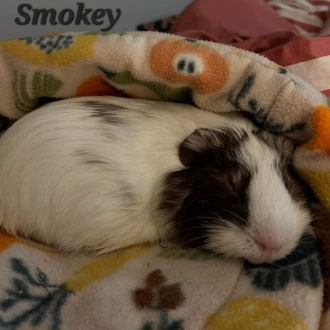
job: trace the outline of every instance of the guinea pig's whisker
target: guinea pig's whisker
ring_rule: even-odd
[[[197,226],[192,226],[188,228],[185,228],[181,229],[181,232],[186,233],[186,232],[190,232],[192,230],[201,229],[201,226],[199,225],[195,225]],[[205,229],[205,226],[204,227]]]
[[[218,230],[219,229],[226,229],[230,228],[235,225],[234,224],[224,221],[214,221],[214,222],[207,224],[204,226],[205,228]]]
[[[236,219],[244,224],[247,223],[247,219],[245,219],[239,215],[234,213],[235,212],[233,212],[229,210],[226,209],[222,210],[222,211],[227,213],[233,216],[234,218],[235,219]]]
[[[207,235],[199,235],[201,236],[197,236],[192,238],[188,240],[186,240],[185,239],[184,244],[188,245],[186,244],[192,243],[198,240],[203,239],[205,239],[209,236]]]
[[[236,224],[228,222],[222,222],[224,223],[216,224],[210,224],[207,226],[209,234],[216,234],[220,232],[218,231],[225,231],[232,230],[236,231],[237,230],[241,230]]]
[[[230,224],[225,222],[217,222],[217,219],[213,217],[211,218],[200,217],[198,218],[191,218],[186,220],[191,221],[195,221],[207,219],[208,220],[212,220],[212,223],[208,224],[205,224],[205,222],[202,226],[199,224],[197,224],[193,226],[189,226],[188,228],[184,228],[183,227],[182,232],[187,232],[193,229],[199,229],[203,228],[215,230],[218,230],[230,228]]]
[[[214,216],[207,216],[193,217],[186,219],[185,220],[185,221],[189,221],[204,220],[217,220],[215,219],[219,217],[216,215]]]
[[[212,250],[207,250],[208,255],[211,257],[217,257],[221,254],[219,253],[218,253]]]

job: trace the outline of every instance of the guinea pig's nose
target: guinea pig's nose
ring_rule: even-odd
[[[262,237],[255,240],[255,242],[259,249],[260,249],[263,251],[269,251],[276,252],[280,251],[283,247],[283,243],[279,242],[273,238],[271,237],[265,236],[267,237]]]

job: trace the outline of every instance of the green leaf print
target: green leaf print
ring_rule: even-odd
[[[67,34],[62,34],[50,36],[31,37],[23,38],[21,40],[25,40],[27,44],[33,45],[34,46],[38,48],[42,51],[49,55],[55,52],[71,47],[74,43],[74,36],[71,34]]]
[[[208,252],[197,249],[191,248],[184,248],[177,245],[171,245],[169,246],[163,247],[159,254],[158,255],[164,258],[173,259],[179,259],[200,260],[206,260],[219,258],[219,256],[212,254]]]
[[[14,100],[16,108],[20,111],[24,112],[28,112],[32,110],[37,106],[39,98],[44,97],[54,97],[62,85],[63,83],[52,75],[47,73],[39,72],[35,72],[30,83],[29,81],[28,83],[26,74],[15,72],[15,79],[13,84],[14,94]],[[27,88],[31,83],[31,95],[29,95]]]
[[[26,265],[22,259],[18,258],[11,258],[10,262],[13,275],[10,286],[1,294],[0,301],[0,328],[3,329],[13,330],[20,329],[25,326],[41,327],[51,330],[60,330],[62,327],[62,310],[69,297],[72,293],[62,284],[53,284],[49,282],[48,277],[44,272],[37,268],[36,270]]]
[[[127,71],[119,72],[112,72],[100,67],[100,69],[106,76],[109,80],[117,84],[121,85],[125,85],[132,84],[141,85],[148,88],[154,92],[162,99],[169,101],[174,101],[187,102],[192,103],[192,88],[188,86],[179,87],[175,88],[159,82],[153,81],[146,81],[140,80],[134,77],[131,72]]]

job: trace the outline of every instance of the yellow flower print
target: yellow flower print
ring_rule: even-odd
[[[210,317],[205,328],[207,330],[284,330],[307,330],[307,326],[303,320],[285,307],[277,302],[266,299],[254,297],[249,297],[236,300],[226,305],[218,312]]]
[[[97,37],[96,35],[83,35],[58,34],[54,35],[50,35],[34,38],[30,38],[4,41],[0,42],[0,47],[9,54],[14,56],[17,58],[35,65],[58,66],[66,66],[87,58],[91,58],[94,54],[93,47],[94,49],[94,43]]]

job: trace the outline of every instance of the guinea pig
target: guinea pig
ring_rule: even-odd
[[[0,140],[0,226],[10,233],[27,237],[67,251],[89,251],[104,253],[135,244],[175,239],[185,245],[195,247],[228,257],[243,258],[254,263],[272,262],[285,256],[293,250],[312,219],[304,195],[304,190],[291,167],[292,144],[284,138],[272,135],[257,128],[247,119],[236,113],[217,114],[200,110],[190,105],[105,96],[101,97],[82,97],[52,102],[25,116],[12,125],[3,135]]]

